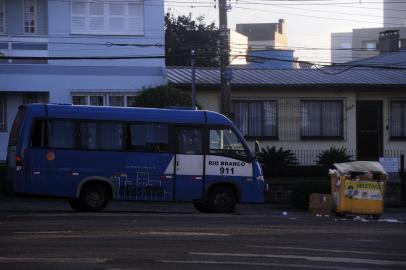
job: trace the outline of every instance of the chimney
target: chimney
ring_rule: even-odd
[[[278,31],[280,34],[284,34],[285,30],[286,30],[285,27],[285,23],[284,19],[279,19],[278,24]]]
[[[379,33],[379,53],[382,54],[386,53],[399,51],[399,30],[388,30]]]

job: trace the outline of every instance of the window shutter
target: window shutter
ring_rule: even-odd
[[[72,15],[80,15],[85,16],[86,14],[86,3],[84,2],[77,1],[73,1],[72,4]]]
[[[73,16],[72,19],[72,31],[77,32],[85,31],[86,29],[86,22],[85,17],[81,17]]]
[[[104,26],[104,18],[102,17],[91,17],[89,20],[89,30],[96,31],[103,31],[105,29]]]
[[[71,23],[72,31],[75,32],[82,32],[86,30],[86,16],[87,10],[86,12],[87,3],[80,1],[73,1],[71,10],[72,14]]]
[[[76,0],[72,0],[71,5],[71,23],[72,33],[89,34],[107,34],[111,35],[132,34],[143,34],[144,22],[143,23],[144,9],[143,1],[114,1],[116,0],[104,1]]]
[[[136,3],[132,4],[128,4],[128,31],[138,33],[143,32],[143,15],[144,11],[143,8],[144,6],[140,3]]]

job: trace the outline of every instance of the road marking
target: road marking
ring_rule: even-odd
[[[349,263],[369,264],[374,265],[389,265],[402,266],[406,266],[406,261],[394,261],[384,260],[366,259],[358,258],[336,257],[331,257],[309,256],[291,255],[269,254],[260,254],[238,253],[223,253],[201,252],[188,252],[192,255],[209,256],[221,256],[255,258],[268,258],[291,259],[299,259],[311,261],[326,262]]]
[[[353,269],[362,270],[369,270],[369,268],[351,268],[347,267],[329,266],[306,265],[302,264],[291,264],[273,263],[257,262],[235,261],[211,261],[203,260],[205,261],[199,260],[157,260],[156,262],[164,263],[183,264],[198,264],[221,265],[232,265],[255,266],[268,266],[279,267],[302,268],[315,269],[338,270],[349,270]]]
[[[399,256],[406,257],[406,253],[388,253],[382,252],[362,251],[346,250],[326,249],[306,248],[299,247],[279,246],[271,246],[251,245],[246,245],[246,247],[253,247],[257,248],[274,249],[291,250],[312,251],[320,252],[339,253],[348,253],[359,254],[370,255],[391,256]]]
[[[196,232],[167,232],[163,231],[163,232],[158,231],[152,232],[143,232],[135,233],[133,234],[142,235],[152,235],[171,236],[220,236],[224,237],[231,236],[230,234],[218,233],[214,233]]]
[[[13,232],[13,234],[69,234],[73,232],[71,231],[22,231],[18,232]]]
[[[105,238],[112,237],[133,237],[142,236],[146,237],[150,236],[157,237],[155,236],[170,237],[174,236],[179,237],[227,237],[231,236],[230,234],[220,233],[193,232],[187,232],[165,231],[147,231],[143,232],[135,231],[119,231],[108,234],[103,231],[94,231],[90,232],[84,231],[79,231],[75,232],[69,231],[25,231],[21,232],[13,232],[17,238],[22,239],[59,239],[82,238],[82,239],[89,238],[97,238],[101,237]]]
[[[86,263],[99,264],[107,262],[108,259],[100,258],[64,258],[66,257],[58,258],[50,258],[30,257],[0,257],[0,263],[19,263],[23,262],[38,263]]]
[[[361,242],[382,242],[382,240],[378,240],[368,239],[358,239],[354,241]]]

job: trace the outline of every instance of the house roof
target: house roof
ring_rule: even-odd
[[[358,65],[379,66],[383,66],[381,65],[392,67],[401,67],[406,68],[406,50],[399,50],[401,51],[387,53],[376,56],[358,60],[348,62],[340,64],[339,65]]]
[[[302,86],[325,85],[352,85],[375,86],[379,85],[386,86],[394,86],[401,85],[406,87],[406,69],[360,68],[347,69],[339,68],[307,69],[234,69],[231,84],[242,86],[254,85],[261,86]],[[191,81],[191,69],[183,67],[167,67],[168,79],[171,84],[180,85],[190,85]],[[210,85],[214,86],[220,84],[220,78],[219,69],[205,68],[196,68],[196,84],[201,85]]]

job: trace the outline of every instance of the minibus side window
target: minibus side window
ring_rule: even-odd
[[[48,146],[50,148],[65,148],[70,149],[75,148],[75,134],[76,130],[74,121],[66,120],[47,120]]]
[[[32,131],[31,138],[31,142],[30,146],[34,148],[44,148],[47,144],[46,140],[45,139],[47,138],[45,125],[45,121],[43,120],[35,120]]]
[[[81,122],[79,125],[79,149],[100,150],[123,150],[123,136],[124,126],[122,123],[100,122]]]
[[[243,145],[240,140],[237,136],[232,129],[222,128],[217,129],[210,129],[210,135],[209,133],[210,141],[210,154],[217,154],[231,156],[239,156],[248,157],[247,153]]]
[[[181,154],[193,154],[195,155],[202,154],[202,134],[201,130],[197,129],[183,129],[178,131],[178,153]]]
[[[140,152],[169,152],[168,131],[168,125],[164,124],[130,124],[130,150]]]

